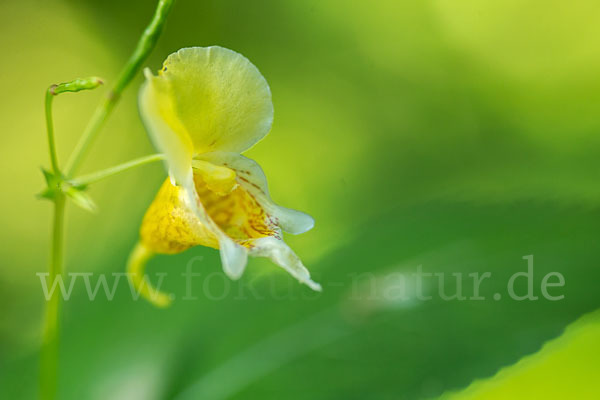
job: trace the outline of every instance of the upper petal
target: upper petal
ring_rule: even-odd
[[[156,147],[166,154],[170,171],[178,183],[190,184],[190,163],[191,155],[218,150],[234,152],[241,152],[249,148],[265,136],[270,130],[273,118],[273,108],[269,86],[257,68],[242,55],[226,48],[213,46],[184,48],[172,54],[166,59],[157,77],[146,71],[147,82],[141,88],[139,101],[142,118]]]
[[[164,63],[160,78],[169,82],[177,116],[191,138],[196,154],[217,150],[236,152],[241,152],[249,148],[269,132],[273,118],[273,108],[269,86],[259,71],[250,61],[240,54],[228,49],[216,46],[184,48],[170,55]]]

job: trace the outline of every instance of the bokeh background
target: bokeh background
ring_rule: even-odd
[[[270,135],[246,153],[264,167],[276,202],[311,213],[317,221],[314,231],[286,238],[325,289],[316,295],[267,261],[253,259],[240,282],[228,282],[222,274],[217,251],[197,247],[177,256],[156,258],[148,273],[167,273],[163,286],[181,299],[187,291],[182,276],[189,262],[201,276],[193,280],[194,301],[177,300],[170,309],[159,310],[142,301],[133,301],[127,285],[120,285],[112,302],[101,295],[91,302],[80,283],[64,306],[59,389],[61,399],[406,399],[429,399],[487,377],[538,349],[580,316],[600,307],[598,249],[600,206],[600,4],[593,0],[412,1],[270,0],[177,0],[161,39],[146,65],[157,71],[166,55],[184,46],[222,45],[242,53],[258,66],[272,88],[276,118]],[[43,298],[38,273],[46,270],[52,204],[33,198],[44,184],[39,167],[48,164],[43,114],[43,94],[49,84],[95,74],[112,83],[153,13],[154,0],[3,0],[0,4],[0,90],[0,171],[3,187],[0,203],[0,399],[35,399]],[[115,274],[123,270],[144,212],[166,174],[157,163],[94,185],[90,192],[101,209],[94,215],[72,207],[68,208],[67,271]],[[89,172],[153,152],[137,114],[136,94],[142,80],[138,75],[109,120],[84,168]],[[465,292],[471,294],[469,272],[492,272],[492,278],[481,286],[485,301],[395,301],[390,273],[413,273],[420,264],[426,272],[463,273]],[[60,158],[65,160],[104,91],[62,95],[55,102],[55,122]],[[536,295],[543,275],[556,270],[566,278],[562,301],[493,300],[492,293],[505,293],[509,276],[527,268],[522,256],[534,254]],[[457,286],[449,281],[448,294]]]

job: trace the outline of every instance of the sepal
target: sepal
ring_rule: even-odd
[[[58,176],[52,172],[40,167],[44,177],[46,184],[46,188],[36,195],[37,198],[42,199],[54,200],[56,198],[57,194],[61,192],[61,183],[63,180],[63,178]]]
[[[41,167],[47,187],[35,196],[40,199],[47,199],[53,201],[60,195],[64,195],[71,200],[78,206],[83,209],[90,212],[97,212],[97,206],[89,194],[85,192],[87,190],[87,186],[83,185],[77,185],[67,179],[62,175],[58,175]]]
[[[78,206],[83,209],[90,212],[94,213],[97,211],[97,207],[95,203],[89,194],[85,192],[86,188],[82,187],[71,186],[67,184],[62,186],[69,186],[63,189],[63,193]]]

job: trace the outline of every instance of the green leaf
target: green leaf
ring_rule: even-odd
[[[468,387],[459,393],[448,393],[442,396],[439,400],[512,399],[571,399],[575,393],[577,398],[595,399],[600,391],[599,371],[598,362],[600,358],[600,309],[583,317],[567,327],[564,333],[559,337],[545,344],[537,353],[524,357],[515,364],[502,369],[494,376],[488,379],[475,381]]]
[[[41,170],[43,174],[47,187],[35,196],[40,199],[47,199],[52,200],[56,198],[57,194],[61,192],[61,186],[62,178],[57,176],[53,172],[49,171],[42,167],[41,166]]]
[[[85,210],[91,212],[97,212],[97,207],[95,203],[92,199],[90,195],[85,192],[85,188],[74,187],[69,185],[67,188],[63,188],[63,191],[67,197],[73,201],[76,205]]]
[[[40,167],[41,170],[44,176],[45,180],[49,187],[50,186],[51,186],[53,182],[54,182],[56,178],[54,174],[46,169],[42,167]]]
[[[47,184],[46,188],[36,195],[36,198],[54,200],[60,194],[64,194],[78,206],[86,211],[95,212],[97,211],[97,207],[90,195],[85,192],[87,189],[87,185],[83,184],[77,184],[76,182],[67,180],[62,176],[58,176],[50,171],[43,168],[41,169]]]

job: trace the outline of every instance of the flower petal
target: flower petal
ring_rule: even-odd
[[[221,229],[207,214],[195,190],[175,185],[168,178],[163,184],[155,199],[148,209],[144,217],[140,231],[141,241],[144,247],[153,252],[161,254],[176,254],[196,245],[200,245],[219,249],[224,270],[231,279],[238,279],[242,274],[247,262],[247,250],[225,234]]]
[[[221,239],[220,242],[220,252],[221,260],[224,272],[232,279],[235,280],[239,279],[243,273],[247,262],[248,250],[237,244],[232,240]]]
[[[213,164],[206,161],[198,160],[193,160],[192,163],[194,174],[200,175],[202,180],[211,191],[219,195],[223,196],[231,192],[237,185],[235,171],[226,167]]]
[[[151,251],[161,254],[175,254],[197,245],[201,245],[214,248],[220,248],[218,237],[211,228],[202,223],[197,214],[188,204],[190,203],[188,191],[182,187],[173,184],[170,179],[166,179],[144,217],[140,231],[141,242]]]
[[[306,232],[314,227],[314,219],[309,215],[299,211],[283,207],[274,203],[269,194],[267,182],[265,175],[260,166],[254,161],[239,154],[219,151],[197,155],[195,159],[206,161],[216,165],[227,167],[235,171],[238,183],[255,198],[270,216],[275,218],[274,223],[286,232],[294,234],[298,234]]]
[[[245,57],[231,50],[216,46],[183,48],[166,59],[158,76],[153,76],[149,70],[145,71],[147,80],[140,90],[139,101],[142,119],[156,147],[166,154],[170,172],[179,184],[190,184],[190,163],[191,155],[216,150],[241,152],[249,148],[265,136],[270,130],[273,118],[273,108],[269,86],[257,68]]]
[[[237,279],[241,276],[247,263],[248,254],[269,258],[289,272],[295,277],[315,290],[320,290],[320,286],[312,281],[309,273],[295,253],[283,242],[280,226],[285,217],[287,228],[298,232],[312,226],[312,218],[298,211],[286,209],[275,205],[269,197],[264,175],[256,163],[242,156],[228,153],[210,153],[205,160],[193,160],[193,187],[176,186],[167,178],[145,216],[141,230],[141,239],[144,246],[153,252],[170,254],[180,252],[197,244],[219,249],[224,270],[230,278]],[[214,164],[207,160],[218,158],[219,162]]]
[[[253,246],[250,250],[250,254],[254,256],[267,257],[287,271],[299,281],[305,284],[315,291],[322,291],[321,285],[311,280],[309,272],[298,257],[285,242],[274,237],[263,237],[252,241]]]
[[[168,82],[152,75],[148,69],[145,73],[147,80],[141,87],[139,95],[139,105],[141,118],[155,147],[166,155],[166,161],[169,172],[179,184],[189,185],[192,178],[191,161],[194,151],[193,143],[186,130],[181,124],[176,114],[175,107]]]
[[[239,152],[246,150],[266,135],[270,130],[273,118],[273,108],[269,86],[257,68],[242,55],[231,50],[216,46],[183,48],[166,59],[158,79],[168,82],[173,103],[178,118],[192,140],[196,154],[218,150],[224,151]]]
[[[202,202],[202,200],[195,189],[184,190],[187,207],[195,214],[199,223],[213,234],[215,235],[218,240],[221,260],[224,271],[230,278],[235,280],[240,278],[247,264],[247,260],[248,250],[228,236],[214,220],[209,215]]]

